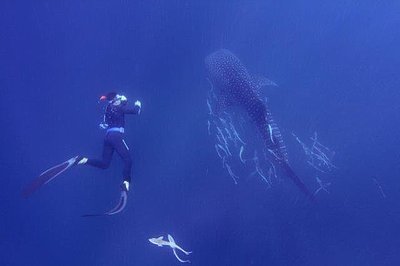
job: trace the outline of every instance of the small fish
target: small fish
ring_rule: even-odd
[[[242,156],[244,149],[244,148],[245,147],[241,146],[239,154],[239,157],[242,163],[245,163],[245,161]]]
[[[215,148],[218,155],[218,157],[222,159],[222,156],[219,151],[218,147],[219,143],[218,145],[216,144],[215,143]]]
[[[374,182],[378,187],[379,190],[382,197],[385,198],[387,197],[383,190],[383,189],[379,182],[378,182],[376,178],[372,178]]]
[[[235,138],[236,139],[244,145],[245,145],[245,143],[241,138],[238,133],[236,129],[232,123],[230,123],[230,126],[232,131]]]
[[[213,113],[211,105],[208,99],[207,100],[207,106],[209,111],[209,115],[212,115]]]
[[[262,179],[264,181],[268,184],[269,187],[271,187],[271,184],[267,177],[265,176],[261,168],[259,168],[258,164],[256,167],[256,171],[258,174]]]
[[[148,239],[150,243],[154,244],[160,247],[167,246],[168,246],[171,248],[172,248],[174,254],[178,261],[182,262],[183,263],[190,263],[190,260],[182,260],[177,254],[176,250],[178,250],[182,252],[186,255],[188,255],[192,253],[192,252],[185,251],[184,249],[177,245],[172,236],[168,234],[168,241],[163,240],[163,236],[157,237],[159,238],[152,238]]]
[[[227,134],[228,139],[232,140],[232,136],[230,132],[227,128],[224,128],[224,129]]]
[[[225,162],[225,166],[229,174],[232,178],[233,179],[235,184],[237,184],[237,179],[239,179],[239,177],[234,174],[230,166],[226,163]]]
[[[218,148],[222,150],[222,152],[223,150],[225,154],[228,155],[229,155],[228,151],[221,145],[220,144],[216,144],[216,148]]]
[[[329,183],[323,183],[321,179],[317,176],[316,175],[316,180],[319,186],[319,187],[314,193],[314,195],[318,194],[321,190],[323,190],[329,194],[331,193],[326,189],[331,185],[330,181]]]
[[[273,133],[272,128],[270,124],[268,124],[269,131],[271,142],[275,144],[273,137]]]
[[[222,131],[219,127],[217,127],[218,133],[219,135],[222,139],[224,143],[224,144],[228,144],[227,143],[226,139]]]

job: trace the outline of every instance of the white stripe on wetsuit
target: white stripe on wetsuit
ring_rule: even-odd
[[[127,150],[129,150],[129,148],[126,143],[124,139],[122,139],[123,142]]]

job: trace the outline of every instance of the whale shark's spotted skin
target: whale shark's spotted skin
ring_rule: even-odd
[[[276,124],[273,120],[271,113],[266,105],[259,97],[256,86],[246,68],[233,53],[225,49],[221,49],[209,55],[205,58],[205,63],[211,83],[219,90],[217,111],[223,107],[231,105],[237,105],[243,108],[248,114],[260,133],[267,149],[271,155],[272,160],[280,165],[281,168],[308,197],[313,200],[313,196],[308,190],[304,184],[293,171],[288,163],[288,158],[285,146],[280,132]]]
[[[219,100],[221,105],[232,104],[236,104],[244,108],[256,125],[262,136],[267,149],[279,160],[286,162],[288,161],[286,149],[279,129],[273,119],[271,113],[266,105],[260,98],[257,91],[256,86],[246,68],[234,54],[227,50],[223,49],[213,53],[206,57],[205,62],[211,81],[220,91]]]

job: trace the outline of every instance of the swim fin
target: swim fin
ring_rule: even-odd
[[[40,188],[41,186],[46,184],[65,171],[75,164],[79,156],[76,156],[43,172],[39,176],[23,189],[22,193],[23,197],[27,198],[28,197],[34,192]]]
[[[104,213],[98,214],[87,214],[81,216],[83,217],[87,217],[106,216],[110,216],[122,212],[126,205],[128,200],[127,191],[123,190],[121,192],[119,201],[117,205],[112,209]]]

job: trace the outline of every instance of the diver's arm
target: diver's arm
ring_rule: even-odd
[[[122,107],[123,112],[126,114],[140,114],[141,107],[141,103],[140,101],[136,101],[134,106],[132,107],[133,106],[128,106],[126,105]]]

